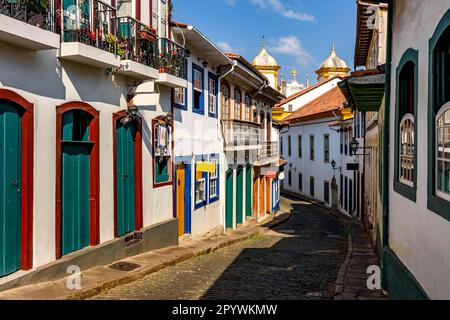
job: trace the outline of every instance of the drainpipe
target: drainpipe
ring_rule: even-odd
[[[221,124],[221,113],[220,111],[222,107],[222,102],[221,104],[222,99],[218,98],[219,101],[217,111],[217,119],[218,119],[217,123],[219,127],[218,130],[221,134],[218,135],[219,141],[219,143],[223,146],[225,145],[223,135],[224,135],[223,128]],[[227,76],[233,72],[234,72],[237,62],[233,60],[231,62],[231,69],[219,77],[218,82],[218,92],[220,92],[221,85],[221,81]],[[226,214],[225,210],[226,206],[224,205],[222,209],[223,223],[223,229],[225,233],[226,231]],[[225,190],[225,184],[224,184],[222,185],[221,186],[221,190]],[[225,169],[224,165],[220,165],[220,167],[221,168]],[[226,158],[225,153],[224,151],[222,156]],[[222,181],[226,183],[224,178],[219,180]],[[223,176],[226,177],[226,170]],[[219,159],[219,164],[220,164],[220,160]],[[225,163],[225,161],[222,162]]]

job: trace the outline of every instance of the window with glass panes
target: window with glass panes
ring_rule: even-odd
[[[310,160],[313,161],[314,161],[315,156],[314,151],[315,151],[314,148],[315,147],[314,144],[315,143],[314,140],[314,135],[310,135]]]
[[[217,82],[215,78],[210,76],[209,79],[209,113],[212,114],[216,114],[216,110],[217,92]]]
[[[214,163],[215,170],[214,172],[209,174],[209,185],[210,191],[209,196],[210,198],[214,198],[218,196],[218,160],[216,159],[211,159],[211,162]]]
[[[223,85],[222,84],[221,92],[222,97],[221,114],[222,120],[228,120],[229,118],[229,90],[227,86]]]
[[[302,157],[302,137],[300,134],[298,137],[298,158],[301,159]]]
[[[329,162],[329,134],[324,134],[324,162],[327,163]]]
[[[241,94],[239,90],[235,90],[234,93],[234,107],[235,105],[234,112],[234,119],[239,120],[241,119],[241,105],[242,103]]]
[[[251,101],[249,96],[247,95],[245,95],[245,121],[250,121],[251,113]]]

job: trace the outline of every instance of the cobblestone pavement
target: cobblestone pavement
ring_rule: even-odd
[[[328,214],[325,210],[310,204],[293,201],[293,218],[264,234],[204,256],[198,257],[164,269],[135,282],[119,286],[92,299],[228,299],[334,299],[335,283],[341,265],[346,257],[347,249],[347,229],[342,222]]]

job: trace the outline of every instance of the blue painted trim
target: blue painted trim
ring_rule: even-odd
[[[195,170],[193,175],[194,177],[194,191],[193,195],[194,203],[194,208],[195,210],[203,207],[207,205],[208,204],[209,188],[208,177],[208,173],[204,172],[202,174],[202,178],[205,179],[205,200],[200,203],[195,203],[195,190],[197,181],[196,178],[196,174],[197,170],[196,169],[197,165],[196,163],[194,168]],[[196,155],[195,157],[195,161],[208,161],[208,155]]]
[[[204,74],[204,69],[196,64],[192,63],[192,72],[191,76],[192,90],[192,112],[203,115],[205,114],[204,108],[205,102],[205,95]],[[194,70],[197,70],[201,72],[202,76],[202,92],[200,98],[200,104],[199,109],[194,108],[194,94],[196,90],[194,88]]]
[[[219,200],[220,198],[220,166],[219,161],[220,157],[218,153],[216,154],[211,154],[210,156],[210,160],[215,159],[217,159],[217,169],[216,190],[217,196],[213,197],[214,198],[209,198],[209,202],[210,204],[215,202]],[[208,177],[208,186],[210,183],[210,177]],[[209,191],[208,189],[208,193],[209,195]]]
[[[208,96],[207,102],[208,113],[209,117],[217,118],[218,110],[218,102],[219,104],[218,97],[219,96],[218,94],[219,90],[218,85],[218,77],[212,73],[210,72],[208,72]],[[210,82],[209,80],[212,79],[213,79],[215,83],[216,91],[216,106],[215,113],[212,113],[208,110],[210,110],[209,105],[209,98],[210,88],[209,86]]]

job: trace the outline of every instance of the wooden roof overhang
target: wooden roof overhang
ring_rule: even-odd
[[[358,76],[352,76],[338,83],[339,87],[349,103],[349,105],[353,110],[369,112],[378,112],[381,106],[385,91],[385,74],[378,70],[378,73]]]

